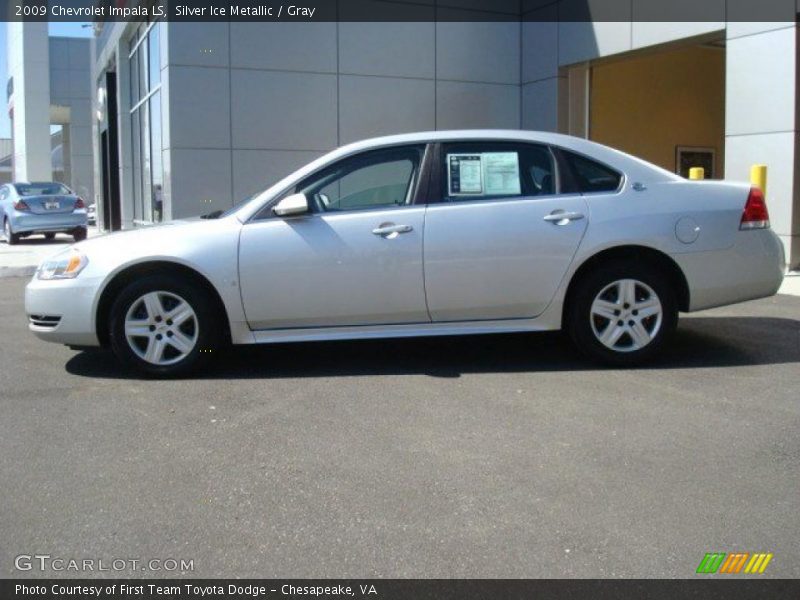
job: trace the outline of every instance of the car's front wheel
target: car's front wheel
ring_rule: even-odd
[[[214,304],[202,287],[191,281],[184,281],[168,275],[151,275],[135,281],[122,290],[111,308],[109,328],[111,346],[116,356],[123,362],[148,375],[167,377],[183,375],[195,370],[211,357],[219,348],[221,336],[219,315],[214,314]]]
[[[677,325],[678,311],[675,295],[667,279],[657,269],[632,263],[620,262],[602,266],[578,282],[571,299],[567,323],[569,334],[579,349],[591,358],[600,362],[618,366],[629,366],[641,363],[651,358],[659,351],[665,339]]]
[[[15,245],[19,243],[20,238],[19,234],[13,233],[9,220],[6,218],[4,221],[4,235],[8,245]]]

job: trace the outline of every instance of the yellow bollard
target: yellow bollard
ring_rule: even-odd
[[[704,180],[704,167],[693,167],[689,169],[689,180]]]
[[[752,165],[750,171],[750,181],[752,185],[760,188],[765,198],[767,194],[767,165]]]

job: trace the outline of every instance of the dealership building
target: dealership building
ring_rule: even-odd
[[[706,177],[747,180],[752,164],[768,165],[767,195],[774,230],[784,242],[791,266],[800,265],[800,203],[798,191],[798,31],[795,12],[776,22],[642,22],[634,20],[609,22],[557,22],[560,2],[522,2],[529,10],[520,20],[518,0],[492,3],[510,21],[488,12],[484,21],[472,10],[467,23],[454,8],[446,15],[425,4],[392,2],[394,23],[320,22],[311,23],[195,22],[107,23],[96,30],[91,59],[94,192],[102,228],[129,228],[223,209],[271,184],[297,167],[344,143],[389,133],[464,128],[519,128],[570,133],[620,148],[680,174],[692,166],[704,166]],[[35,34],[38,24],[17,25],[22,36]],[[716,0],[724,20],[726,1]]]

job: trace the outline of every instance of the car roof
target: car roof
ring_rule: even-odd
[[[426,143],[450,141],[478,141],[483,140],[536,142],[549,144],[569,146],[576,141],[583,141],[573,136],[549,132],[505,129],[461,129],[459,130],[446,130],[426,131],[369,138],[341,146],[338,150],[343,154],[349,154],[354,151],[376,147],[415,143]]]
[[[459,129],[457,130],[433,130],[402,134],[397,134],[370,138],[353,143],[356,144],[368,144],[386,140],[390,140],[396,143],[406,143],[418,141],[435,141],[469,139],[505,139],[538,140],[544,141],[548,138],[557,139],[574,137],[561,134],[542,131],[536,131],[513,129]]]
[[[61,182],[53,181],[13,181],[15,182],[10,182],[5,185],[15,186],[16,185],[61,185],[68,188],[69,186]]]

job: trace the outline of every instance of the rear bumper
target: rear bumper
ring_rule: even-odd
[[[672,255],[687,277],[690,294],[690,311],[694,311],[766,297],[776,294],[782,282],[785,268],[785,259],[782,242],[772,230],[739,231],[734,246],[724,250]]]
[[[86,227],[88,223],[86,212],[78,210],[70,213],[54,214],[27,214],[18,213],[10,222],[12,229],[14,233],[66,232],[68,232],[80,227]]]
[[[77,346],[98,346],[99,342],[95,331],[93,313],[95,297],[103,279],[99,278],[63,280],[41,281],[34,276],[25,289],[25,311],[29,321],[29,330],[42,340]]]

